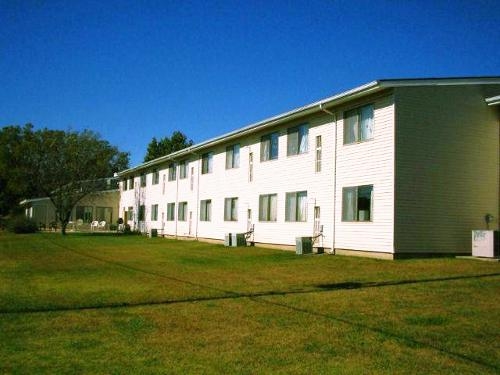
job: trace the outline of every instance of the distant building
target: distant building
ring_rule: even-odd
[[[86,196],[73,208],[68,229],[81,229],[83,230],[90,229],[90,224],[95,221],[107,223],[101,228],[109,228],[109,224],[115,224],[118,218],[120,194],[116,178],[105,179],[108,181],[106,188],[101,191],[90,194]],[[57,222],[54,205],[48,197],[23,200],[20,204],[24,207],[26,217],[32,219],[42,228],[50,229],[52,223]],[[58,227],[61,224],[57,223]]]
[[[317,236],[322,246],[341,254],[370,255],[388,258],[441,254],[471,254],[471,229],[485,228],[484,217],[487,212],[499,218],[499,139],[500,77],[409,79],[375,81],[328,98],[262,121],[118,173],[121,180],[120,215],[134,228],[146,232],[156,229],[165,236],[223,240],[226,233],[243,233],[254,227],[253,240],[257,244],[293,246],[298,236]]]

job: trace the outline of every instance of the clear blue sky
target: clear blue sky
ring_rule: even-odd
[[[72,130],[92,129],[121,150],[130,152],[132,166],[142,162],[148,144],[153,136],[160,138],[180,129],[196,143],[379,78],[396,78],[500,75],[500,1],[313,1],[102,1],[0,0],[0,126],[32,122],[37,128]]]

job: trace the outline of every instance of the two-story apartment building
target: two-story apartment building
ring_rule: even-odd
[[[258,244],[295,246],[295,237],[321,235],[322,246],[332,251],[390,258],[438,254],[471,254],[470,230],[485,228],[484,217],[487,213],[499,217],[499,111],[500,77],[379,80],[245,127],[121,172],[120,214],[131,226],[144,232],[154,229],[166,236],[223,240],[225,233],[241,233],[253,228],[253,241]]]

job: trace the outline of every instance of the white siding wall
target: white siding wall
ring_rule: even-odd
[[[335,248],[342,249],[384,252],[393,253],[393,239],[394,181],[394,103],[393,96],[362,102],[344,109],[348,110],[362,105],[374,103],[374,139],[359,143],[344,145],[343,140],[344,123],[342,110],[337,123],[337,157],[336,180]],[[372,222],[342,222],[342,187],[373,185]]]
[[[192,155],[189,161],[187,178],[179,180],[179,170],[176,181],[168,181],[168,163],[157,167],[160,171],[160,185],[151,185],[151,171],[147,177],[147,187],[140,189],[139,184],[139,176],[135,177],[135,189],[121,192],[120,212],[131,206],[137,209],[137,196],[141,196],[140,202],[146,206],[146,223],[138,228],[147,232],[151,228],[164,229],[163,234],[168,235],[186,236],[224,240],[225,233],[246,232],[248,227],[247,212],[251,210],[251,224],[255,225],[254,242],[287,245],[294,245],[296,236],[313,236],[314,218],[314,205],[321,206],[321,223],[324,227],[324,242],[326,247],[333,242],[333,174],[334,126],[331,115],[321,115],[289,123],[268,131],[232,141],[204,151],[213,153],[213,173],[201,174],[201,155]],[[285,202],[286,192],[307,191],[308,195],[307,222],[285,222]],[[308,140],[308,153],[287,157],[287,129],[306,122],[309,124]],[[260,146],[261,136],[274,131],[279,131],[279,156],[277,160],[260,162]],[[277,222],[259,222],[259,198],[260,194],[278,194]],[[176,202],[175,214],[177,219],[178,202],[188,201],[187,221],[167,221],[167,203]],[[226,146],[240,143],[240,168],[226,169]],[[238,221],[224,221],[224,200],[231,197],[238,197]],[[317,135],[322,135],[322,172],[315,173],[315,144]],[[212,201],[211,221],[199,221],[200,201],[209,199]],[[151,222],[150,208],[152,204],[159,204],[158,222]],[[249,153],[253,152],[253,181],[249,182]],[[195,168],[193,189],[190,188],[191,168]],[[162,188],[164,174],[165,176],[165,194]],[[189,219],[190,212],[192,216],[191,225]],[[128,221],[132,227],[134,221]]]

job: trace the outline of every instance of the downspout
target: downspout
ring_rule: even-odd
[[[197,172],[196,193],[196,213],[195,211],[196,216],[195,237],[196,240],[198,240],[198,235],[199,215],[199,206],[200,202],[199,200],[200,180],[200,162],[201,162],[198,154],[194,153],[193,153],[197,158]]]
[[[177,165],[174,159],[172,159],[172,163],[173,162],[175,167],[176,187],[176,202],[175,206],[177,210],[177,215],[174,211],[175,219],[176,217],[175,224],[175,237],[177,240],[178,234],[178,217],[179,209],[178,205],[179,199],[178,195],[179,187],[179,179],[177,175]]]
[[[337,178],[336,174],[337,158],[337,118],[336,113],[331,111],[324,108],[323,103],[319,103],[319,110],[330,115],[333,117],[334,127],[334,158],[333,177],[334,181],[333,188],[333,231],[331,251],[332,254],[335,254],[335,248],[336,226],[336,182]]]

